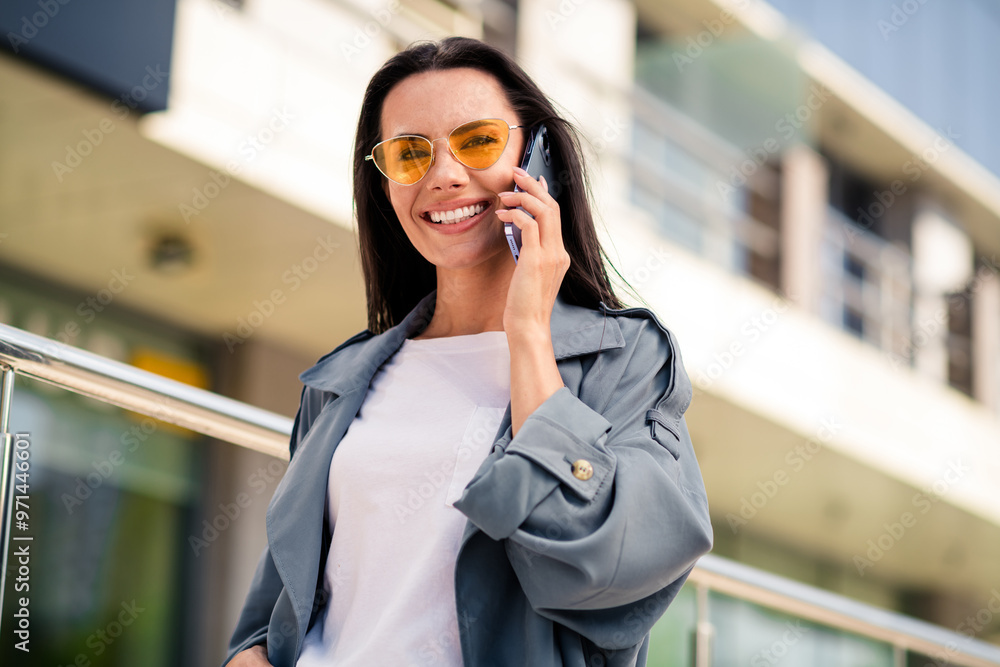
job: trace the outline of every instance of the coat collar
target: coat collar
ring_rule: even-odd
[[[400,348],[406,339],[419,334],[429,324],[435,308],[436,290],[423,298],[400,323],[379,335],[363,332],[321,359],[312,367],[300,374],[299,378],[306,385],[339,395],[368,384],[380,366]],[[602,302],[599,310],[568,304],[558,295],[552,311],[551,323],[552,341],[556,360],[560,360],[624,346],[624,339],[615,317],[607,317],[608,309]]]

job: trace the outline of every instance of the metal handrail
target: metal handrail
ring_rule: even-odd
[[[0,368],[4,369],[5,381],[0,415],[8,414],[12,372],[30,377],[223,440],[285,459],[293,421],[288,418],[33,334],[0,323]],[[710,555],[703,557],[688,579],[699,590],[700,605],[709,604],[705,590],[716,591],[820,624],[887,643],[898,649],[914,650],[930,656],[947,655],[947,663],[967,667],[1000,666],[1000,647],[924,622],[878,608],[719,557]],[[9,517],[8,497],[4,496],[4,517]]]
[[[0,323],[0,364],[11,367],[16,373],[177,425],[209,436],[281,458],[288,458],[288,442],[292,427],[292,419],[204,390],[62,343]]]
[[[1000,647],[914,618],[875,607],[832,592],[820,589],[717,556],[705,555],[688,579],[696,585],[771,608],[777,611],[889,644],[897,648],[916,651],[933,658],[947,656],[940,664],[980,667],[1000,666]]]

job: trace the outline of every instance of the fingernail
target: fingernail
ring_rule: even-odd
[[[512,195],[516,194],[515,192],[511,191],[507,191],[498,193],[498,197],[503,197]]]
[[[529,174],[528,173],[527,171],[519,167],[514,167],[515,172],[525,175]]]

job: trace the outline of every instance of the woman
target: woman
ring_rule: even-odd
[[[607,277],[587,198],[579,147],[567,123],[523,71],[502,53],[476,40],[452,38],[413,46],[390,59],[370,81],[355,141],[355,195],[369,310],[369,330],[353,337],[301,375],[305,387],[292,434],[290,466],[268,510],[268,548],[262,557],[230,647],[230,665],[574,665],[644,665],[650,631],[712,539],[704,487],[683,418],[692,394],[674,339],[648,309],[621,309]],[[517,168],[530,127],[546,123],[561,170],[558,184],[536,181]],[[504,238],[504,221],[522,228],[522,252],[516,265]]]

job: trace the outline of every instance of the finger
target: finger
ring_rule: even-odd
[[[535,217],[543,215],[547,207],[534,196],[526,192],[503,192],[498,195],[504,205],[508,208],[522,207],[531,215]]]
[[[555,226],[558,233],[560,243],[562,243],[561,225],[561,216],[559,212],[559,204],[549,192],[549,183],[545,181],[544,176],[540,176],[538,181],[532,178],[525,170],[518,168],[514,168],[514,173],[515,183],[518,187],[535,197],[542,203],[555,211],[555,216],[560,223]]]
[[[520,206],[540,224],[540,240],[543,245],[554,244],[562,245],[561,220],[558,205],[553,208],[528,192],[515,192],[511,193],[499,193],[499,197],[505,206],[512,208]]]
[[[505,222],[511,222],[521,229],[521,249],[522,255],[527,247],[529,256],[541,250],[540,246],[539,227],[537,220],[520,210],[515,208],[509,209],[501,209],[496,211],[497,216]]]
[[[531,194],[551,206],[557,206],[555,199],[549,193],[547,185],[543,185],[524,170],[518,167],[514,167],[514,182],[520,189]]]

